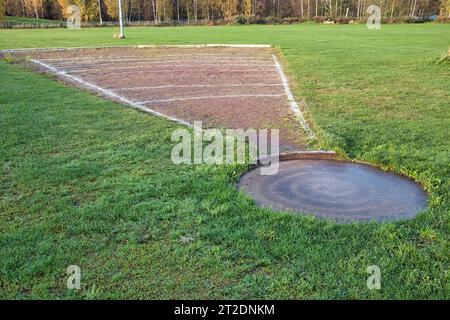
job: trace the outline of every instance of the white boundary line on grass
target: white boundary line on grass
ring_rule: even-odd
[[[93,90],[101,93],[109,97],[119,101],[131,107],[154,115],[159,116],[164,118],[186,126],[192,127],[193,126],[189,123],[180,119],[166,115],[149,108],[144,107],[134,102],[111,91],[100,87],[72,75],[67,74],[64,70],[58,70],[58,69],[40,61],[35,59],[31,59],[32,62],[41,66],[56,74],[69,79]]]
[[[308,135],[309,139],[315,139],[316,137],[314,133],[306,121],[303,114],[290,89],[288,81],[276,56],[272,55],[275,65],[284,87],[287,98],[288,96],[288,101],[291,109],[298,119],[301,125],[305,131]]]

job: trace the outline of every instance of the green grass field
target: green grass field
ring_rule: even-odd
[[[384,25],[381,31],[369,31],[362,25],[335,26],[313,25],[222,27],[128,28],[125,41],[114,40],[111,35],[118,30],[108,28],[73,30],[0,30],[0,48],[195,43],[269,43],[281,49],[297,96],[307,98],[311,120],[320,138],[319,147],[335,149],[353,159],[368,161],[407,174],[425,185],[431,195],[430,208],[413,220],[393,223],[340,225],[304,216],[259,209],[235,189],[235,182],[244,167],[174,166],[170,159],[172,144],[169,137],[176,124],[138,112],[4,62],[0,62],[0,257],[0,298],[275,298],[322,299],[401,298],[450,299],[450,65],[435,62],[450,47],[450,25]],[[82,291],[71,291],[66,288],[66,267],[72,264],[80,265],[82,272]],[[366,286],[366,268],[374,263],[382,268],[382,290],[369,291]],[[192,238],[191,242],[183,244],[182,237]]]

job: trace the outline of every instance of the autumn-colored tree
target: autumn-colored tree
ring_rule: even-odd
[[[57,0],[61,8],[62,15],[66,18],[68,13],[67,12],[67,8],[72,5],[76,5],[80,7],[82,20],[87,21],[97,21],[99,18],[99,4],[98,0]]]
[[[150,20],[158,22],[176,20],[208,20],[225,19],[229,20],[238,15],[265,17],[275,16],[282,17],[296,17],[304,19],[311,19],[316,16],[324,16],[336,19],[342,17],[365,19],[367,15],[367,7],[371,4],[376,4],[382,8],[382,17],[394,21],[398,18],[426,18],[436,15],[450,17],[450,0],[378,0],[374,1],[366,0],[122,0],[123,8],[123,18],[129,21]],[[6,14],[10,15],[40,18],[60,19],[67,15],[67,7],[74,4],[80,7],[83,21],[118,20],[118,0],[0,0],[6,7]]]
[[[222,0],[222,6],[223,14],[225,19],[230,19],[238,14],[238,10],[239,0]]]
[[[441,13],[442,16],[450,17],[450,0],[444,0],[442,4],[442,8]]]
[[[64,18],[67,18],[67,8],[74,3],[70,3],[70,1],[68,0],[57,0],[58,3],[61,9],[61,12]]]
[[[76,0],[77,4],[80,6],[82,14],[83,20],[88,21],[98,21],[99,13],[99,11],[98,0]]]
[[[246,16],[250,16],[253,15],[253,0],[244,0],[245,2],[245,9],[244,11]]]
[[[119,13],[118,4],[118,0],[104,0],[107,10],[108,16],[113,19],[116,20],[118,19]],[[124,0],[122,2],[122,6],[123,16],[125,17],[128,10],[128,1],[124,1]]]
[[[5,0],[0,0],[0,22],[2,22],[4,18],[5,8]]]
[[[23,0],[25,10],[26,10],[28,14],[32,13],[33,14],[35,18],[40,19],[38,18],[43,17],[43,1],[41,0]]]
[[[173,5],[172,1],[162,0],[157,0],[156,12],[158,21],[168,21],[172,20],[173,16]],[[196,1],[198,0],[193,0]]]

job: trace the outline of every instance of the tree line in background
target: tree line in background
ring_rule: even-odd
[[[439,16],[445,20],[450,18],[450,0],[122,0],[125,21],[152,21],[156,23],[171,23],[179,21],[195,22],[216,21],[234,21],[238,23],[266,23],[275,22],[279,19],[295,22],[314,20],[321,22],[326,19],[364,19],[368,16],[367,7],[372,4],[378,5],[382,10],[382,17],[387,21],[396,22],[411,18],[429,18],[433,16]],[[65,20],[68,6],[76,4],[81,8],[82,20],[88,22],[116,21],[118,17],[118,0],[0,0],[0,18],[5,13],[10,16],[16,16],[57,20]]]

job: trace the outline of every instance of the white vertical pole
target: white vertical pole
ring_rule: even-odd
[[[119,8],[119,17],[120,33],[119,38],[121,39],[125,38],[123,27],[123,23],[122,10],[122,0],[118,0]]]
[[[98,0],[99,12],[99,20],[101,26],[103,24],[102,17],[101,4],[101,0]]]

